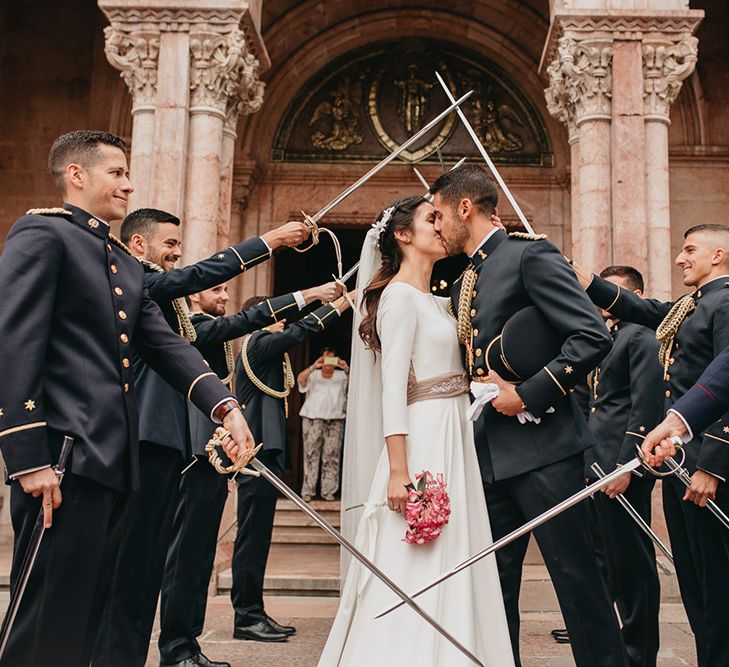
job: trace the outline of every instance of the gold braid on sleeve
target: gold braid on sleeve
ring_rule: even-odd
[[[173,309],[176,315],[178,322],[178,331],[180,336],[191,342],[197,341],[197,333],[190,319],[186,306],[181,298],[176,298],[171,301]],[[143,257],[137,257],[138,261],[144,266],[156,272],[165,272],[162,267],[150,261]]]
[[[461,287],[458,300],[457,327],[457,335],[459,343],[463,345],[470,345],[472,336],[472,324],[470,312],[471,308],[473,290],[477,277],[477,275],[473,267],[468,267],[464,272],[462,276]]]
[[[664,379],[667,374],[670,363],[671,354],[676,335],[680,326],[688,315],[697,307],[692,295],[686,295],[675,303],[659,326],[656,331],[656,338],[660,343],[659,356],[659,360],[664,370]]]
[[[288,417],[288,403],[287,399],[291,391],[295,384],[295,380],[291,363],[288,353],[284,353],[283,369],[283,390],[275,390],[264,383],[257,377],[252,368],[248,356],[248,345],[252,334],[248,334],[242,338],[241,355],[241,361],[247,377],[258,390],[271,397],[284,400],[285,416]]]

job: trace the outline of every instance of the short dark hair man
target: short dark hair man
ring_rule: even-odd
[[[176,500],[170,545],[167,555],[160,602],[160,633],[159,638],[160,664],[164,667],[190,667],[197,664],[208,666],[228,664],[212,662],[202,654],[197,638],[203,631],[209,581],[213,568],[219,526],[227,496],[227,477],[219,474],[209,463],[205,447],[217,427],[205,414],[191,406],[189,413],[192,452],[195,459],[179,480],[179,493]],[[227,286],[222,284],[188,297],[191,307],[191,321],[197,333],[195,345],[226,386],[233,388],[234,360],[230,341],[270,323],[275,317],[298,311],[302,306],[317,300],[328,301],[337,297],[339,289],[333,281],[324,285],[269,299],[229,316],[224,316],[228,299]]]
[[[219,404],[215,419],[232,428],[238,445],[251,446],[251,436],[239,410],[225,407],[225,402],[235,403],[230,392],[209,370],[196,350],[169,330],[157,305],[145,293],[141,265],[123,250],[110,232],[107,221],[122,218],[131,191],[123,140],[104,132],[79,131],[60,136],[51,149],[48,166],[65,201],[62,208],[32,210],[13,225],[0,258],[0,333],[3,342],[0,363],[0,446],[11,483],[11,511],[15,536],[12,581],[16,580],[38,510],[42,507],[49,527],[53,510],[53,529],[45,535],[3,658],[3,665],[76,667],[88,665],[131,491],[139,482],[137,402],[130,359],[134,350],[176,389],[209,414]],[[62,502],[58,481],[51,467],[58,459],[62,438],[67,435],[76,439],[62,490],[73,502]]]
[[[140,356],[132,359],[140,410],[140,455],[143,463],[140,488],[132,497],[115,567],[115,571],[93,658],[94,667],[115,667],[120,664],[143,667],[148,651],[172,525],[172,510],[179,487],[180,472],[191,455],[186,402]],[[224,282],[269,259],[274,249],[299,244],[309,236],[309,229],[301,222],[290,222],[262,235],[235,244],[191,265],[177,269],[174,264],[182,257],[180,220],[168,212],[151,208],[132,211],[121,225],[122,240],[144,267],[144,282],[150,296],[160,307],[171,329],[191,341],[195,341],[196,333],[181,298]]]
[[[244,337],[241,351],[236,366],[236,392],[250,422],[256,443],[264,443],[258,458],[279,477],[283,476],[287,436],[286,430],[287,398],[295,382],[287,351],[296,344],[311,337],[339,319],[349,306],[344,296],[334,302],[321,307],[284,329],[282,322]],[[264,478],[238,475],[237,510],[238,524],[232,563],[233,580],[231,594],[234,611],[234,638],[262,641],[285,641],[295,628],[280,625],[266,614],[263,603],[263,587],[266,564],[270,547],[277,492]],[[253,297],[244,306],[251,307],[265,298]]]
[[[664,372],[665,407],[669,408],[691,388],[704,370],[729,344],[729,226],[708,224],[692,227],[685,232],[683,246],[675,261],[681,270],[684,284],[694,291],[672,303],[642,298],[575,265],[575,270],[581,283],[594,303],[625,322],[634,322],[655,330],[661,344],[660,357]],[[686,448],[686,467],[692,475],[692,485],[688,491],[676,477],[665,478],[662,483],[663,505],[684,606],[695,637],[698,665],[729,665],[729,617],[726,613],[726,601],[729,596],[729,579],[725,576],[729,562],[729,533],[703,506],[710,497],[725,511],[729,511],[729,489],[726,483],[729,472],[729,435],[724,431],[729,415],[725,415],[702,432],[697,432]]]
[[[450,255],[466,252],[471,258],[471,266],[452,287],[452,304],[459,317],[459,329],[472,331],[466,342],[467,368],[474,382],[488,380],[497,383],[500,394],[484,409],[475,425],[475,438],[494,539],[498,539],[584,487],[583,452],[590,443],[586,424],[569,390],[597,364],[610,348],[609,335],[560,252],[543,238],[519,233],[508,235],[491,221],[499,198],[495,186],[481,166],[467,165],[443,174],[433,185],[436,229]],[[585,509],[580,505],[558,516],[534,531],[558,597],[578,667],[614,667],[624,663],[624,649],[616,619],[602,586],[595,586],[600,577],[591,546]],[[500,335],[508,319],[519,310],[534,305],[547,320],[561,342],[560,351],[544,367],[515,386],[504,381],[485,366],[490,344]],[[515,661],[519,665],[519,590],[528,537],[499,550],[497,558]],[[515,416],[527,412],[542,423],[521,423]],[[525,349],[539,343],[523,331]]]
[[[638,324],[621,321],[606,311],[601,311],[613,340],[612,349],[590,376],[590,412],[588,424],[597,444],[585,453],[587,478],[598,479],[591,466],[595,461],[607,473],[635,458],[635,447],[660,418],[663,404],[662,373],[658,358],[659,345],[652,330]],[[597,530],[607,571],[606,586],[617,606],[622,622],[622,632],[631,665],[640,666],[655,665],[659,646],[659,621],[660,589],[653,543],[614,499],[619,494],[624,494],[646,522],[651,524],[652,510],[651,498],[656,478],[652,475],[624,475],[593,497]],[[642,275],[631,266],[609,266],[600,273],[602,278],[640,297],[644,286]]]

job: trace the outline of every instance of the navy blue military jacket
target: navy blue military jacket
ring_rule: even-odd
[[[611,342],[608,331],[578,283],[571,268],[556,247],[548,241],[511,237],[497,229],[474,254],[472,261],[478,276],[473,293],[471,316],[474,338],[474,377],[478,379],[489,373],[485,363],[487,346],[500,334],[507,320],[520,309],[534,305],[553,326],[563,341],[559,354],[540,371],[520,384],[517,390],[530,413],[541,418],[541,423],[520,424],[516,417],[505,417],[489,405],[485,408],[475,426],[476,447],[483,478],[487,481],[509,478],[547,465],[582,451],[592,444],[586,422],[570,390],[593,369],[610,349]],[[453,311],[457,312],[461,284],[458,280],[451,293]],[[530,346],[530,331],[524,331],[523,345]],[[551,406],[553,413],[546,412]]]
[[[291,324],[282,332],[256,331],[250,337],[247,350],[249,363],[256,377],[267,386],[276,391],[282,391],[284,387],[284,375],[283,371],[284,353],[296,344],[313,336],[340,318],[338,312],[332,305],[323,305],[296,322]],[[247,374],[243,366],[239,355],[236,365],[235,376],[237,398],[244,408],[246,420],[257,444],[263,443],[263,450],[273,452],[280,456],[280,462],[283,467],[287,440],[284,400],[269,395],[259,389]]]
[[[597,477],[589,466],[596,461],[605,472],[611,472],[619,464],[624,464],[635,458],[636,452],[635,445],[641,443],[643,437],[661,420],[664,398],[662,388],[662,371],[658,358],[659,344],[652,329],[632,323],[619,322],[610,329],[613,340],[613,347],[590,377],[590,414],[588,423],[596,442],[595,446],[586,452],[586,473],[588,477]]]
[[[197,334],[197,339],[194,343],[208,363],[211,368],[232,390],[234,367],[229,369],[224,343],[263,327],[292,311],[298,311],[298,305],[293,293],[269,299],[256,306],[229,316],[216,317],[200,312],[192,314],[191,319]],[[193,455],[206,456],[205,447],[217,426],[208,416],[193,406],[189,406],[189,420],[192,451]]]
[[[131,360],[133,350],[183,396],[187,395],[202,411],[208,411],[230,394],[191,345],[171,331],[156,303],[147,295],[141,264],[110,240],[108,226],[79,208],[64,203],[63,209],[45,209],[53,213],[25,215],[15,223],[7,238],[0,263],[0,338],[2,342],[0,361],[0,446],[9,475],[56,462],[64,434],[76,438],[69,470],[122,492],[138,485],[138,413]]]
[[[144,281],[151,298],[158,303],[172,331],[179,332],[179,323],[171,300],[219,285],[269,258],[270,254],[266,245],[259,236],[238,244],[190,266],[165,272],[159,272],[144,266]],[[179,450],[186,458],[190,453],[187,409],[184,397],[179,394],[140,357],[135,357],[133,361],[140,413],[140,440],[149,442]]]
[[[675,401],[691,389],[712,360],[729,345],[729,280],[725,277],[711,281],[692,294],[697,307],[686,318],[678,329],[664,384],[665,408],[671,407]],[[620,289],[613,283],[594,276],[587,292],[594,303],[624,321],[635,322],[655,330],[666,316],[673,304],[652,299],[643,299],[628,291]],[[691,446],[686,447],[686,466],[692,472],[699,468],[725,479],[729,477],[729,434],[723,431],[729,420],[726,415],[723,420],[711,424],[703,435],[697,431]]]

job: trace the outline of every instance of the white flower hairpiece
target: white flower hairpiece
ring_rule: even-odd
[[[385,232],[396,207],[392,206],[384,210],[379,218],[379,220],[372,224],[371,229],[368,233],[368,238],[376,245],[379,241],[381,235]]]

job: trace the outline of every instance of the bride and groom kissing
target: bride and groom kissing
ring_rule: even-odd
[[[344,514],[344,529],[356,530],[355,545],[408,593],[413,591],[584,487],[582,452],[593,443],[570,389],[594,367],[611,347],[609,335],[561,253],[550,242],[530,235],[507,235],[496,216],[498,191],[482,167],[465,165],[442,175],[432,187],[433,203],[422,197],[405,197],[382,211],[367,236],[360,261],[354,328],[344,465],[343,504],[362,508]],[[420,667],[468,665],[468,659],[405,606],[379,620],[374,617],[394,601],[392,593],[356,562],[345,573],[339,609],[318,665],[400,665],[409,660]],[[519,665],[519,593],[528,537],[521,538],[418,598],[423,608],[489,667]],[[541,526],[534,533],[555,588],[578,667],[616,667],[627,663],[617,619],[605,592],[589,539],[585,507],[579,504]],[[504,378],[496,374],[487,359],[510,317],[532,306],[558,343],[527,376]],[[440,537],[423,545],[405,543],[407,490],[421,470],[443,475],[449,489],[451,515]],[[462,252],[470,257],[469,267],[452,289],[451,298],[433,296],[429,286],[434,262]],[[499,389],[479,414],[469,421],[469,388],[488,381]],[[526,357],[545,351],[536,327],[517,332],[522,352]]]

